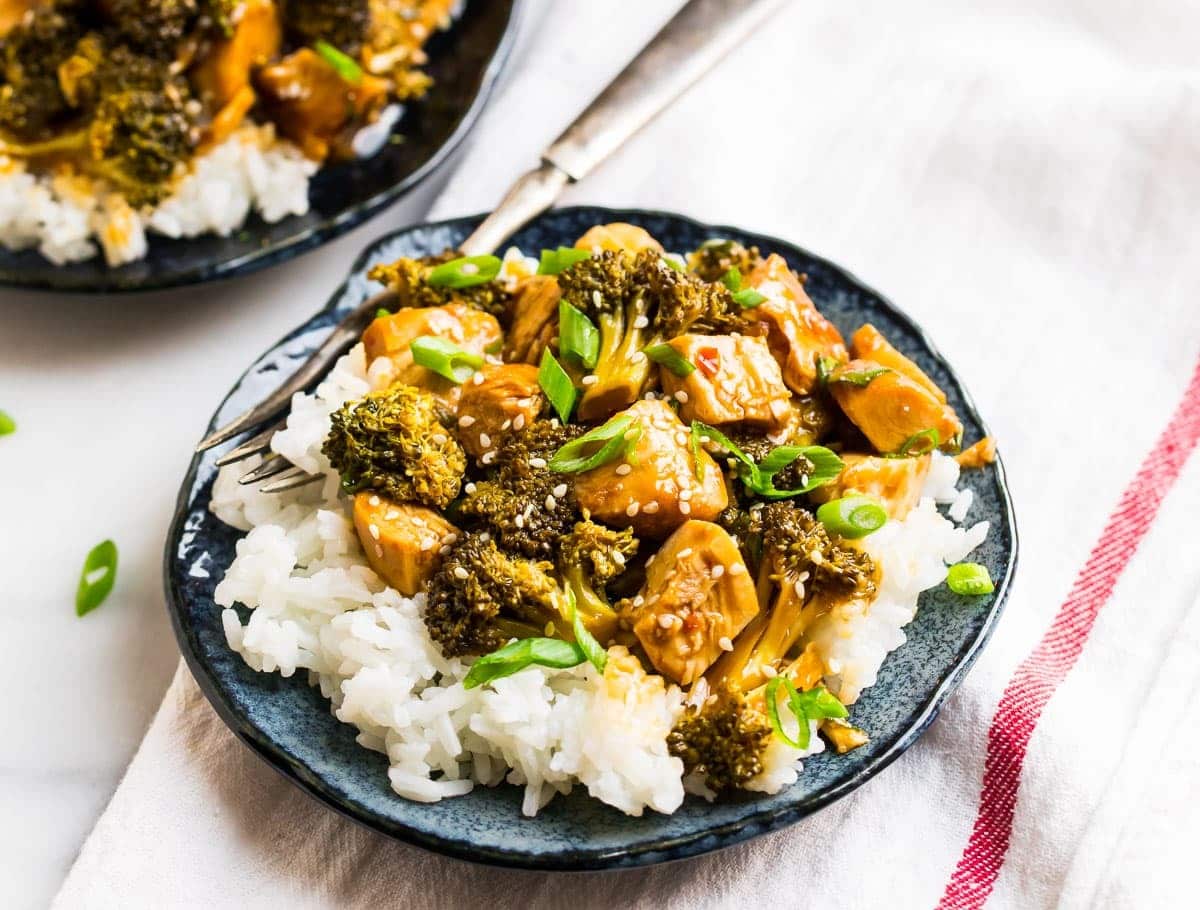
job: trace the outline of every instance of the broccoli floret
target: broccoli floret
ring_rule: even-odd
[[[399,307],[437,307],[452,303],[463,303],[499,318],[507,314],[512,294],[497,280],[459,289],[429,285],[425,279],[433,267],[458,257],[452,250],[442,254],[416,259],[402,258],[392,263],[374,266],[368,273],[370,279],[379,282],[397,293]]]
[[[826,529],[810,512],[790,502],[775,502],[762,509],[764,557],[771,561],[775,573],[785,583],[802,579],[806,590],[811,593],[830,596],[873,595],[876,589],[876,566],[866,551],[834,542]]]
[[[504,548],[531,558],[552,558],[558,541],[580,516],[572,487],[563,475],[550,471],[547,462],[561,446],[580,435],[582,428],[558,423],[553,420],[538,420],[521,433],[510,436],[497,452],[490,479],[480,481],[456,504],[455,519],[467,527],[492,532]]]
[[[198,19],[201,7],[197,0],[103,0],[99,5],[105,20],[120,39],[141,52],[163,60],[172,60],[176,56],[179,45]]]
[[[688,268],[703,279],[712,282],[718,281],[734,267],[744,276],[754,269],[762,260],[759,249],[753,246],[748,248],[736,241],[725,239],[717,239],[705,243],[688,256]]]
[[[512,638],[524,638],[556,634],[569,628],[562,615],[565,600],[561,590],[550,574],[551,564],[516,557],[501,550],[492,538],[479,534],[465,534],[447,555],[428,588],[424,620],[432,638],[439,643],[444,654],[450,657],[491,653]]]
[[[343,488],[349,492],[373,489],[398,502],[416,502],[443,509],[458,495],[466,465],[466,455],[457,441],[440,421],[440,405],[432,394],[405,384],[395,385],[348,403],[332,415],[330,431],[322,450],[341,475]]]
[[[291,40],[297,44],[310,46],[319,41],[327,42],[345,53],[357,55],[366,39],[370,19],[369,0],[287,0],[283,4],[283,16],[285,27]]]
[[[600,347],[596,375],[597,381],[587,387],[579,409],[580,418],[587,420],[605,416],[637,400],[650,375],[652,365],[645,356],[636,356],[646,347],[690,331],[727,331],[737,324],[741,312],[725,286],[706,282],[690,274],[673,269],[656,251],[644,250],[635,254],[619,251],[603,251],[564,270],[557,276],[565,300],[589,316],[599,329]]]
[[[636,555],[639,544],[631,529],[616,530],[585,519],[576,523],[569,533],[561,538],[558,545],[558,568],[564,583],[574,594],[577,609],[589,631],[601,641],[607,640],[615,631],[617,614],[610,602],[605,590],[606,585],[625,571],[628,561]]]
[[[739,693],[722,693],[715,702],[699,709],[692,707],[685,712],[667,737],[670,753],[683,761],[686,773],[701,773],[708,788],[718,793],[740,788],[763,771],[763,755],[772,737],[772,729],[768,718]]]
[[[0,129],[19,142],[34,142],[45,138],[75,113],[60,88],[57,68],[66,60],[85,33],[77,4],[62,3],[54,6],[39,7],[28,20],[14,27],[0,43]]]

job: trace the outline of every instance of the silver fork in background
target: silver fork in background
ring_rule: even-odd
[[[492,253],[519,228],[550,207],[567,185],[584,177],[743,40],[782,0],[690,0],[542,154],[540,165],[517,180],[496,208],[459,247],[464,256]],[[309,387],[355,344],[379,308],[395,297],[386,291],[365,301],[340,322],[310,358],[265,400],[207,436],[195,449],[199,453],[260,425],[283,412],[293,395]],[[293,465],[280,455],[273,455],[239,479],[244,485],[265,481],[262,492],[281,492],[321,479]],[[217,463],[223,465],[270,452],[270,438],[287,418],[259,432],[220,458]]]

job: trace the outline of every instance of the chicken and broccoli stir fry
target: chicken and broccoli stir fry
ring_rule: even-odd
[[[537,274],[513,274],[495,257],[405,259],[371,273],[395,292],[396,312],[380,311],[363,338],[377,390],[335,412],[324,451],[354,499],[354,524],[371,567],[402,594],[425,593],[425,626],[447,656],[477,658],[467,685],[534,663],[560,667],[589,660],[602,667],[610,646],[689,692],[688,707],[668,740],[671,751],[715,793],[739,787],[761,773],[763,752],[776,736],[805,749],[815,728],[841,753],[868,740],[824,683],[831,672],[809,640],[810,630],[829,612],[874,598],[882,573],[861,540],[890,520],[901,520],[917,502],[934,450],[959,451],[963,428],[940,388],[872,325],[863,325],[847,342],[807,295],[804,280],[781,257],[726,241],[709,242],[685,258],[668,253],[640,227],[612,223],[591,229],[571,248],[543,251]],[[972,464],[987,463],[987,442],[972,449]]]
[[[153,205],[168,195],[194,155],[225,140],[247,117],[272,124],[314,161],[353,157],[355,133],[378,118],[388,103],[421,96],[431,83],[420,68],[426,38],[448,23],[454,0],[25,0],[0,0],[0,154],[47,172],[67,168],[103,181],[135,206]]]

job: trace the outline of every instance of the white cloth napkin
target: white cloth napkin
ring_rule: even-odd
[[[1200,69],[1194,56],[1200,6],[1165,0],[993,0],[987,3],[795,3],[564,200],[657,207],[784,236],[847,265],[916,316],[958,367],[995,432],[1011,478],[1023,546],[1015,589],[991,645],[924,739],[875,781],[801,824],[715,855],[647,870],[568,877],[477,868],[389,841],[345,822],[278,777],[232,737],[181,669],[147,737],[56,900],[59,907],[394,906],[912,906],[1075,907],[1177,906],[1194,902],[1198,884],[1193,850],[1200,833],[1200,533],[1200,457],[1187,458],[1200,431],[1200,312],[1195,299],[1200,277]],[[512,72],[433,216],[483,210],[674,9],[672,0],[621,3],[533,3]]]

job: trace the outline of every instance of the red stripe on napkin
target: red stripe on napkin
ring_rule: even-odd
[[[1123,493],[1102,534],[1054,620],[1033,652],[1017,667],[1002,696],[990,727],[980,803],[972,833],[938,906],[940,910],[968,910],[981,907],[991,893],[1009,848],[1021,771],[1032,734],[1049,699],[1076,662],[1100,610],[1108,600],[1117,581],[1156,516],[1159,507],[1200,438],[1200,366],[1199,362],[1184,396],[1166,428]]]

